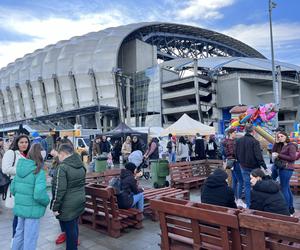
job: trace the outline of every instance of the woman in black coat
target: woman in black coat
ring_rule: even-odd
[[[231,187],[229,187],[226,181],[228,177],[227,173],[224,170],[220,169],[216,169],[213,173],[209,175],[202,188],[201,197],[201,202],[204,203],[221,206],[229,207],[233,208],[237,208],[235,201],[234,193]]]
[[[135,207],[141,211],[143,211],[144,203],[144,199],[143,190],[139,189],[136,178],[135,177],[136,171],[136,167],[134,163],[129,162],[125,165],[125,169],[121,169],[120,180],[120,189],[121,191],[119,195],[117,196],[119,208],[126,209],[130,208]]]
[[[290,215],[288,207],[282,193],[281,193],[279,185],[274,181],[273,181],[271,177],[264,174],[264,172],[260,169],[254,169],[251,173],[250,177],[251,179],[251,184],[253,188],[251,192],[251,202],[250,209],[254,209],[256,210],[279,214],[286,215]]]

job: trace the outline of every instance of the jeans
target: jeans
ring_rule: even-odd
[[[63,223],[61,223],[63,222],[59,220],[60,228],[61,228],[61,232],[65,233],[63,232],[65,232],[65,227]]]
[[[250,178],[250,174],[253,169],[251,168],[247,168],[241,167],[241,170],[244,183],[245,193],[245,197],[247,208],[250,208],[251,198],[251,187]]]
[[[241,199],[242,195],[243,185],[244,184],[243,177],[241,170],[241,168],[238,162],[235,162],[233,167],[232,176],[232,186],[234,193],[236,199]]]
[[[16,233],[16,229],[18,224],[18,217],[16,216],[14,216],[13,221],[13,226],[12,224],[13,228],[13,237],[12,237],[13,239]]]
[[[289,170],[279,170],[279,174],[281,189],[287,204],[289,208],[293,207],[293,197],[292,192],[291,192],[289,183],[292,175],[293,173],[293,171]]]
[[[276,181],[276,179],[277,179],[279,175],[279,171],[277,167],[276,168],[275,164],[273,164],[271,170],[271,175],[272,179]]]
[[[13,240],[13,244],[12,249],[15,250],[35,250],[37,246],[37,242],[39,234],[39,229],[40,219],[36,219],[24,218],[18,217],[18,223],[16,233]]]
[[[173,163],[176,162],[176,153],[175,152],[171,152],[170,154],[169,152],[169,160],[168,158],[169,163]]]
[[[59,222],[64,226],[61,226],[65,229],[66,237],[66,250],[77,250],[77,244],[79,232],[78,225],[78,218],[77,218],[70,221],[63,221]]]
[[[141,193],[139,193],[135,195],[133,195],[133,199],[134,199],[132,206],[133,207],[137,207],[137,209],[140,209],[138,210],[143,211],[144,207],[144,195],[142,191]]]

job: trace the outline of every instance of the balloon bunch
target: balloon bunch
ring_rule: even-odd
[[[238,131],[243,131],[245,127],[246,124],[249,123],[253,124],[255,126],[263,126],[271,121],[276,115],[275,106],[273,103],[268,103],[270,104],[261,105],[257,106],[259,107],[249,106],[246,111],[238,116],[238,117],[231,119],[230,126],[226,129],[234,128]]]

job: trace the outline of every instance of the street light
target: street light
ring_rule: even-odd
[[[277,79],[276,81],[275,69],[274,54],[273,41],[272,22],[272,9],[276,7],[276,3],[271,0],[269,0],[269,14],[270,32],[271,49],[272,65],[272,79],[273,85],[274,101],[276,109],[279,112],[280,105],[279,86]],[[278,127],[278,112],[275,118],[275,126]]]

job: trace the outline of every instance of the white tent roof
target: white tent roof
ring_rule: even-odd
[[[196,135],[196,133],[200,133],[200,135],[208,135],[215,134],[215,128],[204,124],[200,122],[193,119],[186,114],[183,114],[179,120],[167,128],[162,131],[160,135],[162,136],[166,136],[170,133],[174,134],[177,136],[192,135]]]

